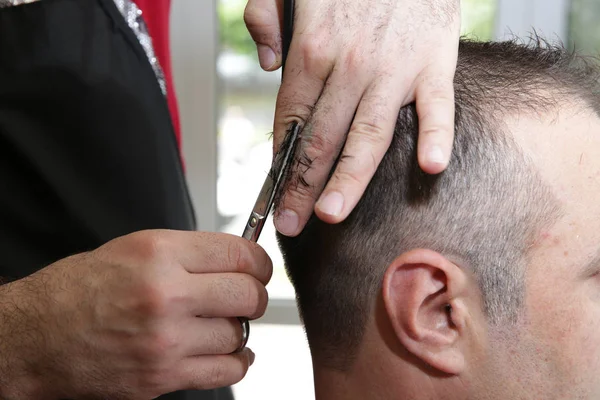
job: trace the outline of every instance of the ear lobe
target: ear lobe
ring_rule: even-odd
[[[398,339],[407,350],[433,368],[448,374],[460,374],[465,366],[464,343],[468,314],[462,298],[467,280],[461,269],[438,253],[428,250],[418,249],[402,254],[387,269],[383,284],[383,298],[388,316]]]

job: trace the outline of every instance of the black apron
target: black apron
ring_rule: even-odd
[[[195,230],[195,221],[166,100],[147,56],[112,0],[45,0],[40,2],[0,9],[0,277],[10,280],[22,278],[55,261],[73,254],[94,249],[116,237],[144,229]],[[229,400],[233,398],[230,388],[216,391],[175,393],[160,398],[174,400]]]

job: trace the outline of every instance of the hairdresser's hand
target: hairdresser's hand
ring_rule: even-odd
[[[267,298],[265,287],[272,273],[272,265],[268,256],[258,245],[231,235],[194,232],[160,231],[145,231],[117,239],[94,251],[64,259],[27,278],[0,287],[0,398],[19,399],[95,398],[118,399],[149,399],[180,389],[208,389],[230,385],[242,380],[255,355],[248,349],[232,354],[241,343],[241,325],[235,316],[258,318],[266,310]]]
[[[453,80],[457,59],[460,21],[459,0],[296,0],[294,33],[278,98],[274,129],[274,148],[278,149],[291,122],[299,121],[303,126],[301,150],[310,167],[296,163],[294,174],[304,179],[294,179],[278,208],[275,224],[281,233],[291,236],[299,234],[312,212],[314,204],[317,215],[326,222],[336,223],[345,219],[356,205],[390,144],[399,108],[416,100],[420,127],[418,149],[419,164],[426,173],[439,173],[448,165],[453,139],[454,109]],[[280,12],[276,0],[249,0],[245,15],[247,26],[257,44],[261,66],[269,71],[281,66]],[[328,175],[341,151],[342,158],[326,187]]]

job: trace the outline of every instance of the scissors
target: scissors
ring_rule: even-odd
[[[289,132],[290,137],[286,139],[285,144],[287,146],[283,151],[283,157],[278,172],[273,167],[267,176],[245,227],[242,237],[253,242],[257,242],[267,218],[284,180],[290,163],[294,160],[295,146],[299,136],[300,126],[295,122]],[[284,0],[283,5],[282,60],[282,76],[293,33],[294,13],[294,0]],[[238,318],[242,326],[242,339],[240,347],[237,351],[243,350],[247,343],[250,332],[249,320],[247,318],[239,317]]]

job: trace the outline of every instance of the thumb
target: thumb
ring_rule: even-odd
[[[249,0],[245,9],[244,18],[247,28],[254,41],[256,42],[259,61],[262,68],[267,71],[272,71],[277,69],[281,66],[282,56],[281,30],[282,18],[282,2],[279,0]]]

